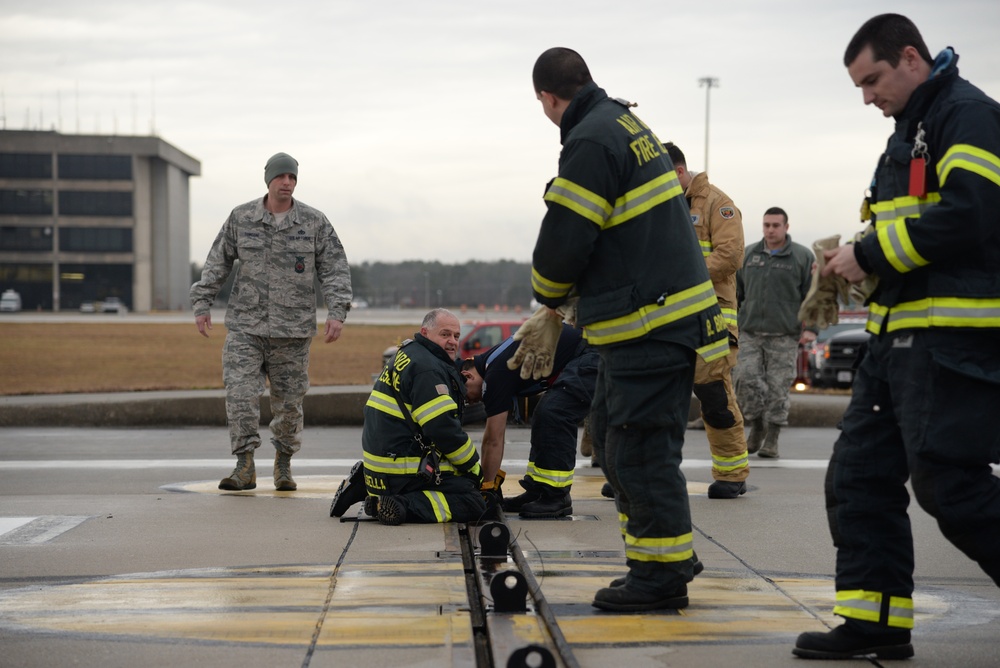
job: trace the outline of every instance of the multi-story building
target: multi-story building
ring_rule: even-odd
[[[66,135],[54,131],[0,131],[0,289],[20,292],[24,310],[76,310],[81,303],[117,297],[132,311],[187,309],[191,277],[189,252],[189,177],[200,175],[201,163],[157,137]]]

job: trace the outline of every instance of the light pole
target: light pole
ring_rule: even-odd
[[[709,121],[710,99],[710,92],[713,87],[719,87],[719,79],[712,77],[702,77],[698,79],[699,87],[706,87],[705,133],[704,170],[707,173],[709,164]]]

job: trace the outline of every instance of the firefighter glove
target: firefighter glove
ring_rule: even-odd
[[[852,301],[860,304],[864,304],[878,286],[878,276],[874,274],[870,274],[858,284],[851,284],[849,295]],[[870,224],[861,232],[856,234],[850,243],[857,243],[862,239],[875,231],[874,225]]]
[[[849,301],[849,292],[850,284],[840,276],[822,276],[821,272],[825,266],[825,258],[823,254],[824,250],[834,250],[839,246],[840,236],[835,235],[813,243],[813,250],[816,256],[816,268],[812,276],[811,286],[798,312],[798,318],[805,326],[823,329],[838,322],[839,304],[838,299],[846,305]]]
[[[555,310],[542,306],[514,334],[513,339],[520,342],[518,349],[506,364],[511,371],[520,367],[520,378],[525,379],[533,379],[537,380],[550,376],[552,372],[555,353],[562,326],[562,317]]]

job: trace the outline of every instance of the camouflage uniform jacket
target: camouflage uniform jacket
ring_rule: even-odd
[[[729,196],[708,181],[707,173],[701,172],[693,176],[686,193],[693,223],[721,309],[730,331],[734,336],[738,336],[736,274],[742,265],[744,257],[744,237],[741,213]]]
[[[190,297],[195,316],[208,314],[218,292],[231,273],[235,259],[240,261],[225,319],[225,325],[230,330],[271,338],[308,338],[317,334],[316,303],[314,277],[318,279],[329,313],[328,318],[344,321],[352,298],[350,270],[343,247],[332,225],[322,212],[296,200],[281,225],[276,228],[274,216],[265,208],[263,197],[236,207],[227,219],[211,248],[200,280],[191,286]]]

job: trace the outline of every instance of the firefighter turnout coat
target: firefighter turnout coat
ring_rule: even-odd
[[[953,328],[1000,329],[1000,147],[1000,105],[957,74],[957,56],[948,49],[939,58],[935,76],[915,90],[901,115],[875,172],[869,204],[876,231],[860,241],[855,253],[863,269],[880,277],[878,287],[870,300],[868,330],[875,334],[914,328]],[[916,156],[926,159],[925,188],[910,188],[911,165]]]
[[[415,339],[404,343],[391,362],[384,367],[364,408],[364,423],[362,439],[366,486],[371,494],[400,494],[421,488],[416,476],[424,453],[415,437],[410,419],[415,422],[425,444],[432,445],[440,455],[440,471],[443,477],[462,475],[474,478],[480,475],[479,456],[470,438],[462,428],[461,416],[465,390],[463,381],[455,364],[440,346],[417,333]],[[471,489],[481,504],[477,482]],[[400,401],[405,405],[409,418],[403,412]]]
[[[563,147],[559,162],[559,176],[551,182],[544,197],[548,208],[533,252],[532,287],[537,301],[553,308],[562,304],[574,289],[580,295],[576,319],[589,343],[600,346],[628,343],[651,335],[695,349],[706,360],[728,354],[727,329],[693,229],[681,187],[666,152],[654,133],[629,110],[628,104],[610,98],[592,82],[579,91],[563,115],[560,126]]]

